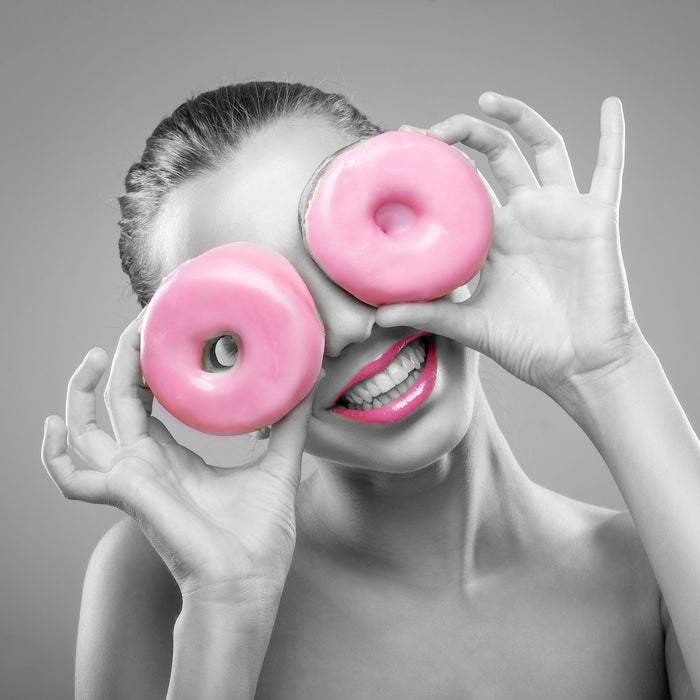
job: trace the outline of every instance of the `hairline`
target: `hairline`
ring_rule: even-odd
[[[195,188],[201,179],[235,161],[236,155],[245,149],[247,145],[267,131],[284,122],[290,123],[306,121],[315,122],[341,134],[361,139],[353,130],[334,123],[329,116],[300,106],[296,112],[279,114],[247,128],[234,145],[228,146],[226,153],[213,158],[211,163],[204,167],[195,170],[165,192],[158,207],[148,223],[145,238],[144,252],[150,269],[155,272],[159,283],[172,270],[177,266],[184,241],[181,228],[177,224],[177,205],[173,203],[176,193]],[[180,239],[171,252],[170,259],[163,260],[166,241],[172,240],[172,231],[176,231],[176,236]]]

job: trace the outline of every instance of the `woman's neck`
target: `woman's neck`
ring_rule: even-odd
[[[299,512],[312,537],[339,554],[362,560],[417,585],[433,587],[464,585],[515,560],[527,541],[534,496],[532,483],[518,465],[496,423],[480,386],[476,393],[472,422],[466,435],[454,449],[432,465],[412,473],[392,474],[356,470],[323,463],[305,485]]]

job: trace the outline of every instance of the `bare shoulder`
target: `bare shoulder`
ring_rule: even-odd
[[[543,488],[542,493],[550,519],[549,527],[554,531],[555,526],[557,547],[573,574],[584,576],[584,580],[598,580],[600,584],[620,590],[643,605],[650,606],[658,621],[660,593],[655,576],[633,520],[629,512],[610,509],[576,500]]]
[[[124,517],[104,534],[97,544],[90,561],[89,567],[99,566],[117,560],[117,564],[130,566],[137,565],[157,569],[162,566],[166,572],[167,568],[134,521],[128,517]]]
[[[172,629],[180,608],[179,589],[167,568],[141,531],[131,519],[125,518],[109,530],[102,538],[94,550],[87,569],[82,597],[76,657],[76,698],[164,697],[167,686],[172,648]]]
[[[610,511],[579,503],[578,508],[584,516],[593,560],[600,563],[599,570],[602,574],[612,603],[625,610],[627,615],[635,621],[640,639],[644,640],[650,648],[658,648],[657,661],[660,673],[666,678],[670,692],[670,697],[690,700],[698,697],[693,688],[670,615],[654,573],[632,518],[628,512]]]
[[[636,592],[641,605],[648,607],[648,613],[657,624],[660,620],[659,605],[661,595],[658,583],[631,515],[626,511],[606,511],[591,524],[592,540],[600,552],[600,556],[609,562],[621,583],[627,590]]]

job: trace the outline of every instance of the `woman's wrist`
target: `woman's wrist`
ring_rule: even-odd
[[[183,594],[181,612],[178,619],[189,622],[194,621],[225,633],[247,634],[264,633],[271,631],[277,612],[282,591],[258,588],[243,592],[239,590],[225,591],[221,589],[214,591],[210,589]]]
[[[273,604],[277,604],[284,588],[286,577],[286,571],[279,571],[274,573],[259,575],[219,574],[215,579],[178,581],[183,601],[183,605],[187,603],[200,606],[210,605],[220,608],[229,608],[234,609],[249,606],[265,607]]]
[[[660,365],[657,357],[639,329],[635,328],[625,339],[622,350],[616,360],[602,367],[587,372],[574,375],[562,382],[552,394],[552,398],[577,422],[596,412],[600,407],[623,398],[625,392],[630,389],[632,384],[641,380],[660,369]]]
[[[173,645],[173,662],[167,699],[172,700],[197,697],[249,700],[254,697],[258,679],[275,622],[279,601],[272,599],[225,601],[216,602],[212,599],[199,599],[195,597],[183,598],[183,606],[174,628]]]

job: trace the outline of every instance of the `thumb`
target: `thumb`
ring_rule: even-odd
[[[305,445],[308,426],[311,416],[313,401],[319,383],[325,374],[325,370],[321,370],[319,377],[309,394],[294,408],[285,416],[271,427],[268,450],[287,461],[294,464],[300,463],[301,456]]]
[[[397,304],[378,307],[376,314],[376,323],[382,327],[408,326],[450,338],[468,347],[481,351],[486,333],[486,317],[473,301],[454,303],[446,298],[430,302]]]

